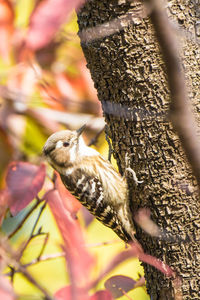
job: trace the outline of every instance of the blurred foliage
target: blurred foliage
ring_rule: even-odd
[[[4,25],[0,24],[0,31],[1,43],[5,45],[0,47],[0,65],[1,69],[0,76],[0,105],[0,177],[2,190],[5,186],[5,173],[10,161],[26,161],[38,164],[42,163],[41,149],[47,137],[53,132],[64,128],[75,129],[86,123],[88,129],[84,138],[89,142],[104,128],[100,105],[81,50],[77,33],[78,28],[75,13],[71,14],[67,21],[60,28],[49,43],[40,49],[32,50],[24,45],[31,25],[30,20],[36,6],[43,1],[25,0],[1,1],[0,7],[4,14],[0,14],[0,18],[4,20]],[[100,272],[118,252],[124,249],[124,244],[112,231],[93,219],[87,227],[85,223],[87,213],[81,209],[78,214],[85,236],[87,247],[96,260],[93,275],[95,279]],[[32,275],[39,280],[43,286],[47,288],[50,293],[54,293],[69,282],[64,258],[58,258],[34,264],[28,268]],[[38,223],[36,230],[41,227],[43,232],[49,232],[50,237],[43,255],[47,255],[60,252],[61,236],[51,212],[47,205]],[[98,284],[97,289],[104,289],[104,281],[112,275],[121,274],[137,279],[143,274],[143,270],[137,258],[127,261],[120,265]],[[42,299],[41,293],[20,274],[16,274],[13,281],[15,292],[20,295],[20,299],[29,299],[33,294],[35,299]],[[28,218],[20,229],[11,239],[13,247],[17,249],[28,239],[41,205],[39,205]],[[22,262],[27,263],[38,257],[45,236],[39,235],[31,241],[23,255]],[[7,234],[13,231],[30,209],[34,202],[14,217],[7,212],[1,231]],[[108,156],[108,147],[103,132],[99,137],[94,147],[104,155]],[[130,292],[129,295],[131,299],[145,300],[149,299],[144,288],[140,287]],[[43,195],[45,190],[51,187],[52,183],[47,176],[44,188],[39,194]],[[48,166],[48,175],[52,177],[52,170]],[[127,299],[126,295],[120,299]],[[5,272],[10,272],[7,268]]]

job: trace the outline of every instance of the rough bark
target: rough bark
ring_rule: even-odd
[[[78,20],[80,31],[109,22],[118,26],[119,30],[112,34],[92,40],[86,39],[85,35],[80,34],[83,50],[102,105],[107,126],[107,133],[111,139],[114,153],[119,169],[123,173],[125,165],[124,160],[126,152],[131,155],[131,166],[135,171],[139,180],[143,180],[143,183],[136,186],[130,177],[129,181],[132,211],[136,212],[138,208],[145,207],[150,208],[153,220],[168,234],[174,236],[174,240],[159,240],[147,235],[138,226],[136,236],[146,252],[155,256],[168,263],[180,276],[182,280],[181,284],[183,299],[200,299],[199,289],[200,257],[199,241],[200,229],[199,213],[200,207],[197,184],[180,143],[179,139],[168,118],[170,99],[165,67],[152,25],[148,17],[142,18],[132,18],[131,14],[142,7],[142,2],[138,1],[118,0],[93,0],[86,2],[78,14]],[[200,53],[199,45],[200,33],[198,15],[200,11],[200,1],[173,0],[168,2],[168,13],[181,29],[187,29],[186,36],[184,30],[182,32],[183,41],[179,41],[185,70],[190,98],[193,104],[194,112],[199,113],[200,87],[199,81]],[[148,291],[153,300],[174,299],[173,282],[149,265],[144,265]],[[99,26],[98,33],[103,36],[103,31]],[[200,120],[199,114],[196,114],[196,120]],[[96,32],[91,31],[91,36],[95,36]],[[118,19],[118,23],[112,21]]]

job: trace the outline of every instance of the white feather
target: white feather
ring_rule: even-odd
[[[74,144],[69,151],[70,156],[69,154],[70,158],[70,162],[75,162],[77,157],[76,152],[76,144]]]
[[[98,199],[96,203],[97,208],[101,202],[104,198],[103,192]]]
[[[86,145],[82,137],[80,137],[79,140],[79,155],[82,156],[95,156],[100,154],[94,149],[87,146]]]
[[[74,169],[72,166],[71,168],[67,168],[66,171],[64,168],[63,172],[61,169],[60,173],[62,174],[64,173],[66,174],[63,174],[67,176],[72,174],[74,170]]]
[[[63,143],[60,139],[56,144],[56,148],[59,148],[63,147]]]

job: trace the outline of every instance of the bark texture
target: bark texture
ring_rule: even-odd
[[[166,72],[159,46],[156,40],[153,28],[148,17],[142,18],[132,16],[144,9],[141,1],[118,0],[94,0],[86,2],[78,14],[78,20],[83,51],[102,105],[107,125],[107,133],[112,141],[114,156],[117,160],[121,172],[123,173],[125,166],[124,159],[127,152],[131,158],[131,166],[135,171],[139,180],[143,180],[143,183],[136,186],[131,178],[129,179],[131,207],[133,212],[142,207],[150,208],[153,220],[168,234],[175,237],[171,240],[158,240],[146,234],[138,227],[136,236],[146,252],[163,260],[173,268],[182,279],[181,284],[183,299],[200,299],[200,278],[200,249],[199,245],[200,231],[200,222],[199,218],[200,206],[197,184],[186,159],[178,137],[174,131],[168,117],[169,103],[170,103]],[[179,43],[183,59],[183,64],[187,79],[189,94],[197,120],[199,121],[200,99],[199,69],[200,65],[200,25],[199,21],[200,7],[199,1],[174,0],[168,2],[168,13],[170,17],[181,30],[182,38]],[[144,265],[148,291],[153,300],[174,299],[173,282],[149,265]],[[107,32],[113,33],[104,37],[104,27],[93,28],[107,22],[115,27],[113,32],[111,26],[107,26]],[[90,37],[95,37],[98,30],[99,38],[91,40],[83,34],[83,30],[90,28]]]

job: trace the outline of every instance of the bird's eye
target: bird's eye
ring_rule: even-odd
[[[63,142],[63,146],[66,147],[67,147],[71,144],[68,142]]]

